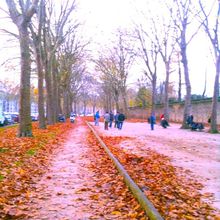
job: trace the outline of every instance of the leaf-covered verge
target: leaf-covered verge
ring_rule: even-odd
[[[99,144],[91,131],[87,137],[88,142],[90,146],[90,150],[89,154],[92,161],[88,168],[94,173],[93,180],[95,183],[94,189],[96,189],[96,193],[92,196],[94,201],[93,206],[94,218],[89,219],[126,219],[134,219],[143,220],[148,219],[138,203],[131,193],[128,188],[123,181],[123,179],[118,172],[104,150]]]
[[[60,123],[52,126],[48,126],[48,128],[43,130],[38,129],[37,123],[33,123],[33,129],[34,137],[30,138],[19,138],[16,136],[17,130],[16,126],[4,129],[0,129],[0,219],[11,219],[22,218],[22,207],[28,200],[33,189],[34,191],[34,185],[41,175],[46,171],[50,161],[51,155],[60,148],[61,144],[65,139],[69,129],[73,128],[75,125],[68,123]]]
[[[166,220],[181,219],[219,219],[220,213],[217,213],[208,203],[204,202],[205,196],[200,193],[203,186],[193,178],[187,170],[179,169],[172,166],[168,157],[161,155],[150,149],[146,149],[149,155],[144,157],[136,155],[129,151],[122,149],[118,143],[132,138],[126,137],[101,137],[119,161],[121,162],[130,175],[135,181],[154,205],[160,213]]]

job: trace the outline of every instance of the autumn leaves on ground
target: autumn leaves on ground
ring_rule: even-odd
[[[75,124],[71,124],[69,121],[51,126],[46,130],[38,130],[37,123],[33,125],[34,127],[34,138],[16,138],[16,127],[0,129],[0,219],[39,219],[39,217],[34,218],[34,215],[40,216],[40,207],[33,196],[37,197],[39,189],[37,184],[44,175],[46,180],[50,181],[54,179],[47,174],[48,170],[52,165],[51,161],[60,154],[65,155],[65,142],[69,141],[73,146],[80,142],[86,143],[85,151],[81,151],[81,155],[79,159],[74,158],[74,164],[78,163],[88,171],[82,175],[88,175],[88,182],[76,185],[74,181],[69,177],[67,187],[72,187],[72,191],[75,195],[68,204],[68,208],[75,207],[78,212],[87,213],[87,218],[75,218],[67,212],[65,217],[65,208],[62,208],[64,215],[57,215],[57,219],[147,219],[145,214],[126,186],[110,160],[95,138],[83,122],[78,118]],[[149,149],[148,156],[142,157],[135,155],[120,149],[119,143],[131,137],[103,137],[102,138],[111,151],[115,155],[138,185],[165,219],[218,219],[213,209],[202,200],[202,195],[198,192],[202,188],[202,184],[183,175],[181,177],[176,175],[177,170],[171,165],[168,158],[157,153]],[[75,130],[81,126],[85,127],[84,133],[79,135],[75,143],[73,139],[69,140],[71,131],[73,135]],[[59,197],[65,196],[65,192],[58,192],[56,196]],[[41,216],[44,219],[53,219],[48,212],[48,216]],[[59,212],[59,204],[52,209]],[[43,196],[39,191],[39,197],[44,200]],[[84,164],[85,159],[90,162]],[[43,182],[47,186],[47,181]],[[31,207],[34,200],[35,204]]]
[[[16,138],[17,127],[7,128],[1,128],[0,134],[0,217],[2,218],[9,219],[18,217],[22,217],[22,206],[29,200],[29,196],[34,187],[35,181],[45,172],[50,161],[50,157],[57,148],[59,148],[66,137],[64,133],[73,127],[69,124],[59,124],[52,126],[45,130],[40,130],[37,128],[37,124],[34,124],[34,138]]]

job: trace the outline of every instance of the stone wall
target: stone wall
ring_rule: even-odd
[[[209,116],[210,118],[212,101],[211,97],[206,99],[200,100],[192,100],[192,110],[191,115],[192,113],[194,117],[194,121],[199,122],[207,123]],[[169,111],[170,121],[176,122],[180,122],[181,123],[183,119],[183,116],[184,102],[179,103],[175,102],[177,103],[171,103],[169,106]],[[134,107],[129,109],[128,117],[134,118],[147,119],[150,115],[150,109],[146,108],[142,108]],[[163,112],[163,105],[156,105],[156,116],[158,120],[160,116]],[[217,115],[217,122],[220,126],[220,99],[218,100]]]

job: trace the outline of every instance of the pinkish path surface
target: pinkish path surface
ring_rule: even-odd
[[[64,143],[64,147],[53,160],[48,172],[43,177],[40,182],[36,185],[37,190],[31,194],[31,201],[30,205],[32,208],[32,213],[28,212],[28,219],[38,220],[71,219],[77,220],[80,219],[89,219],[92,214],[87,207],[93,203],[89,199],[90,194],[88,189],[92,188],[90,179],[93,174],[87,169],[87,165],[90,161],[87,154],[88,148],[85,142],[85,139],[87,131],[85,126],[79,126],[71,132],[68,141]]]
[[[150,148],[160,153],[170,157],[172,164],[176,167],[180,167],[190,171],[194,178],[201,182],[204,186],[202,193],[209,193],[213,194],[213,199],[207,202],[211,203],[216,209],[220,209],[220,134],[210,134],[206,132],[193,132],[189,130],[180,129],[180,124],[171,124],[171,126],[165,129],[158,125],[155,125],[155,130],[151,131],[149,123],[133,123],[125,122],[122,130],[112,128],[108,130],[104,130],[104,126],[103,123],[95,127],[98,132],[106,136],[124,136],[133,137],[134,139],[123,142],[120,146],[129,150],[133,153],[141,155],[147,154],[147,149]]]
[[[87,138],[89,138],[88,134],[89,128],[79,119],[74,129],[69,132],[69,137],[55,154],[51,156],[51,163],[47,171],[38,181],[35,185],[35,190],[29,193],[30,202],[22,207],[23,211],[26,216],[20,219],[25,220],[82,220],[97,219],[101,220],[110,219],[116,219],[127,220],[129,216],[139,210],[139,205],[124,183],[122,178],[117,171],[104,151],[97,146],[96,141],[89,144]]]

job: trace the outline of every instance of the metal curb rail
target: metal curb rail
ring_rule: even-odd
[[[86,122],[88,126],[91,130],[97,139],[108,155],[113,162],[117,169],[124,179],[124,180],[126,184],[130,189],[134,196],[138,201],[139,203],[146,213],[147,216],[152,220],[163,220],[162,216],[159,213],[153,205],[147,198],[145,195],[134,181],[129,175],[125,169],[120,163],[114,156],[105,144],[98,135],[92,126],[87,122]]]

